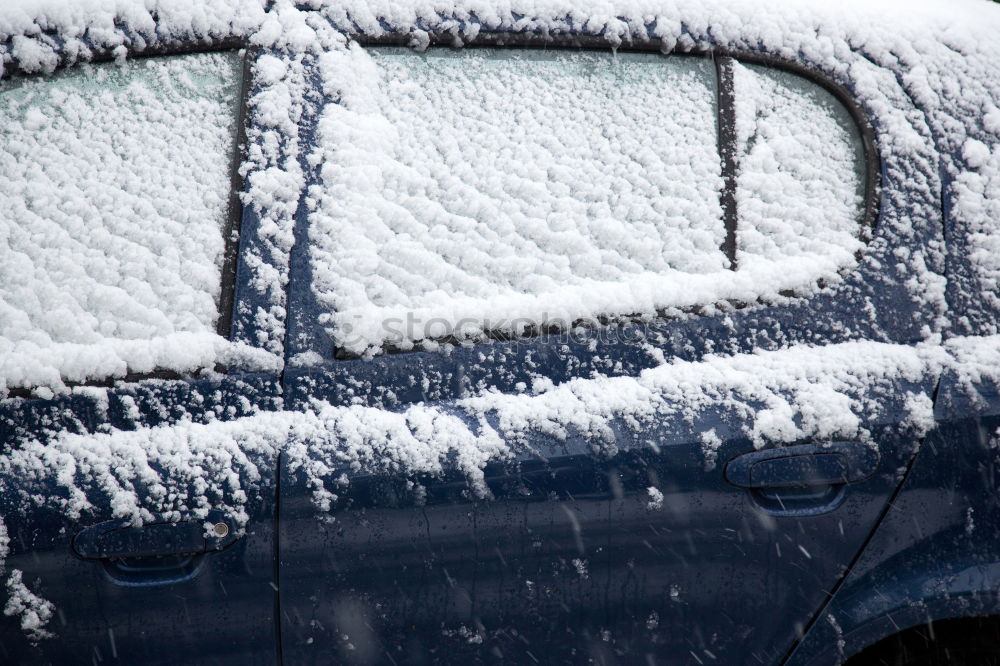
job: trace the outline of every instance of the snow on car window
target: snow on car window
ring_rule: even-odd
[[[240,59],[237,53],[209,53],[130,61],[71,69],[49,77],[14,79],[0,84],[0,159],[5,167],[0,172],[0,374],[9,386],[31,386],[65,379],[78,380],[130,370],[147,371],[162,363],[162,356],[183,360],[184,349],[214,341],[219,295],[237,111]]]
[[[863,150],[849,116],[829,93],[796,77],[738,66],[737,113],[743,149],[738,182],[738,270],[734,272],[721,248],[725,235],[720,202],[722,179],[718,142],[715,66],[710,60],[650,53],[621,53],[432,49],[421,55],[402,48],[355,49],[326,54],[325,82],[336,91],[319,124],[319,146],[313,161],[321,164],[321,187],[315,189],[310,230],[314,290],[336,346],[351,353],[371,352],[387,344],[403,348],[425,338],[474,338],[489,330],[511,334],[565,327],[575,321],[609,315],[643,315],[723,301],[753,302],[784,290],[806,291],[852,264],[862,244],[859,224],[863,205]]]
[[[716,146],[714,68],[710,60],[649,54],[571,53],[474,49],[461,52],[431,50],[419,56],[406,49],[353,49],[348,54],[330,53],[330,77],[340,86],[340,104],[330,104],[319,124],[323,192],[310,221],[314,284],[319,301],[335,316],[330,330],[339,345],[358,353],[370,345],[512,326],[511,322],[571,321],[598,312],[646,312],[659,306],[657,294],[678,275],[716,273],[728,267],[720,246],[725,233],[720,210],[721,169]],[[393,330],[393,321],[405,329],[408,312],[415,316],[415,330]]]
[[[804,274],[806,278],[845,266],[862,246],[860,221],[863,215],[865,178],[864,151],[859,132],[845,107],[828,91],[802,78],[773,68],[734,63],[734,94],[737,142],[737,260],[740,268],[758,273],[769,271]]]

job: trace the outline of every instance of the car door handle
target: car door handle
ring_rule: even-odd
[[[176,521],[162,519],[150,521],[141,526],[134,526],[130,520],[111,520],[87,527],[78,533],[73,540],[73,549],[81,558],[107,560],[130,558],[144,558],[177,555],[192,555],[221,550],[235,542],[238,537],[233,522],[220,511],[211,511],[207,518]]]
[[[759,451],[742,455],[730,461],[725,468],[725,478],[730,484],[740,487],[754,489],[781,488],[805,488],[840,485],[864,480],[876,472],[879,461],[879,452],[868,445],[858,442],[832,442],[824,444],[806,444]]]

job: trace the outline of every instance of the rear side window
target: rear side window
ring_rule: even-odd
[[[765,284],[772,282],[769,272],[800,276],[798,282],[807,283],[851,264],[866,235],[859,225],[864,212],[866,180],[863,141],[848,111],[830,92],[801,77],[773,68],[732,62],[737,163],[737,265]]]
[[[790,292],[804,294],[853,265],[864,241],[865,158],[858,129],[841,103],[816,83],[776,70],[730,62],[730,120],[720,113],[719,70],[712,59],[655,54],[483,49],[411,51],[405,48],[355,48],[326,55],[325,75],[337,92],[320,117],[314,162],[321,165],[320,185],[310,200],[310,249],[314,293],[324,313],[321,318],[341,355],[409,348],[423,339],[473,340],[498,333],[514,335],[566,328],[581,320],[654,315],[721,303],[749,303]],[[732,173],[724,173],[720,137],[735,141]],[[735,214],[724,211],[727,194],[735,203]]]
[[[14,79],[0,83],[0,242],[0,355],[4,360],[0,372],[12,386],[30,386],[53,378],[33,375],[56,371],[70,381],[121,368],[149,370],[160,361],[184,354],[186,346],[214,337],[221,286],[220,278],[236,130],[241,61],[237,53],[211,53],[135,60],[74,68],[51,76]]]

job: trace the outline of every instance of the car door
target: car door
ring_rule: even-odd
[[[865,445],[854,442],[804,444],[783,450],[754,451],[750,442],[722,426],[732,414],[706,412],[695,417],[696,431],[678,417],[637,432],[616,428],[618,455],[594,455],[595,442],[583,436],[567,443],[534,443],[537,455],[484,469],[483,498],[470,493],[460,472],[433,476],[350,473],[349,469],[332,468],[333,482],[346,475],[350,484],[327,509],[317,510],[312,489],[298,464],[284,466],[280,531],[284,650],[288,659],[321,664],[333,649],[345,663],[446,663],[458,658],[523,661],[699,663],[714,659],[736,664],[747,658],[776,664],[810,620],[865,540],[896,486],[898,468],[905,468],[913,443],[895,423],[872,424],[879,445],[899,453],[877,459]],[[733,462],[705,470],[705,432],[720,438],[719,457]],[[726,479],[737,464],[764,471],[769,480]],[[835,478],[823,471],[829,459],[836,467]],[[841,473],[851,467],[846,486]]]
[[[251,86],[252,55],[240,50],[189,53],[192,44],[177,43],[178,54],[83,66],[3,82],[0,99],[8,119],[0,143],[6,165],[3,177],[3,293],[4,383],[0,411],[0,565],[4,580],[0,638],[0,661],[6,664],[120,663],[125,664],[275,664],[278,647],[274,619],[274,533],[277,453],[272,449],[225,448],[197,433],[205,426],[280,406],[280,378],[257,311],[273,305],[250,284],[268,252],[259,208],[241,206],[239,168],[246,142],[260,135],[244,129],[244,108]]]
[[[519,171],[499,158],[518,152],[449,103],[449,86],[456,86],[474,118],[480,105],[517,100],[492,118],[498,126],[530,127],[543,118],[574,118],[575,109],[545,110],[562,93],[590,102],[607,55],[584,53],[575,84],[562,89],[562,64],[581,52],[434,51],[421,55],[353,46],[315,63],[327,102],[310,123],[312,197],[300,207],[289,303],[298,321],[289,338],[303,362],[285,372],[285,403],[312,410],[319,426],[295,433],[279,464],[279,579],[283,657],[297,663],[448,663],[464,660],[528,663],[779,663],[805,632],[878,523],[920,443],[938,371],[913,344],[926,333],[939,309],[912,288],[914,283],[940,287],[940,276],[925,269],[940,241],[940,188],[906,189],[907,175],[937,183],[931,142],[900,143],[870,108],[884,108],[821,77],[808,63],[785,63],[756,53],[677,64],[686,85],[658,85],[657,90],[686,90],[702,77],[718,136],[711,139],[725,182],[718,191],[724,268],[748,276],[755,262],[751,245],[767,234],[767,206],[777,195],[752,177],[782,139],[781,118],[808,118],[817,105],[844,130],[859,197],[854,222],[875,227],[856,236],[872,242],[840,277],[813,288],[703,309],[666,308],[665,317],[609,317],[579,327],[573,314],[557,324],[536,318],[491,331],[470,316],[483,335],[466,340],[462,323],[429,309],[391,322],[368,321],[386,310],[353,308],[345,264],[385,278],[373,300],[381,308],[413,283],[392,282],[394,265],[378,264],[395,237],[360,245],[355,231],[377,227],[381,209],[404,216],[401,193],[418,197],[427,190],[391,187],[385,175],[413,156],[470,156],[461,183]],[[440,148],[408,152],[390,143],[422,136],[440,137]],[[635,75],[686,57],[637,54]],[[912,108],[888,72],[877,71],[894,106]],[[432,112],[395,115],[393,103],[427,98]],[[466,217],[503,226],[516,208],[491,216],[480,207]],[[523,176],[560,181],[526,159]],[[370,91],[396,86],[408,97],[383,100]],[[548,145],[545,132],[524,137],[526,146]],[[507,194],[545,196],[524,183]],[[543,73],[526,84],[516,77],[536,66]],[[802,102],[789,117],[770,108]],[[512,35],[486,36],[484,42],[518,42]],[[627,152],[629,138],[603,128]],[[455,129],[477,128],[449,146]],[[450,280],[444,296],[470,288]],[[440,201],[406,210],[435,212]],[[879,159],[874,140],[892,149]],[[912,136],[927,137],[916,119]],[[684,105],[676,95],[660,103]],[[710,273],[720,285],[731,276]],[[416,233],[402,223],[394,233]]]

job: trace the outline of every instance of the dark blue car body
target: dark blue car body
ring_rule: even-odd
[[[172,542],[203,538],[169,520],[134,529],[103,505],[81,518],[26,504],[18,492],[0,494],[0,507],[11,541],[6,567],[21,569],[32,590],[54,604],[53,638],[32,642],[12,617],[0,616],[0,664],[634,663],[830,664],[844,660],[881,641],[945,621],[1000,616],[1000,531],[996,477],[1000,452],[989,443],[1000,424],[1000,388],[988,379],[971,388],[950,370],[872,388],[866,427],[879,452],[857,442],[804,442],[758,451],[742,429],[742,413],[723,402],[640,431],[624,422],[615,425],[617,454],[599,456],[585,434],[533,439],[534,452],[484,469],[490,498],[472,494],[458,466],[440,475],[391,474],[346,468],[330,470],[329,478],[350,477],[323,520],[305,475],[282,454],[257,461],[246,532],[187,547]],[[336,358],[309,288],[307,217],[300,201],[290,262],[285,360],[310,351],[323,362],[270,374],[229,368],[223,379],[141,378],[107,387],[105,403],[82,390],[49,399],[17,394],[0,401],[0,446],[4,452],[67,432],[94,433],[164,426],[216,412],[231,420],[261,410],[307,410],[313,400],[401,409],[421,401],[449,409],[457,399],[484,388],[511,393],[541,374],[557,384],[595,374],[631,376],[657,364],[646,350],[652,344],[669,360],[697,361],[707,354],[735,354],[864,340],[916,346],[932,319],[893,267],[865,264],[838,287],[803,300],[706,316],[629,323],[562,336],[540,336],[361,359]],[[915,219],[910,235],[878,247],[947,245],[946,265],[935,267],[954,285],[970,272],[961,230],[950,227],[947,173],[935,191],[886,178],[888,171],[919,171],[919,165],[892,164],[872,143],[874,237],[891,233],[877,221],[886,216]],[[246,258],[258,241],[259,216],[249,207],[242,211],[230,338],[253,345],[259,339]],[[792,69],[852,100],[853,90],[808,61],[743,51],[725,56]],[[948,294],[950,311],[972,337],[998,314],[954,288]],[[480,33],[479,41],[597,48],[601,40],[581,30],[561,37]],[[933,399],[936,423],[927,435],[913,436],[906,401],[915,394]],[[30,493],[63,492],[45,479],[2,478],[0,489],[31,487]],[[699,435],[713,428],[722,441],[714,468],[704,465]],[[306,143],[315,131],[315,116],[306,113],[299,128]],[[878,130],[879,114],[861,106],[858,117]],[[650,486],[663,489],[662,507],[650,510]],[[318,182],[317,167],[302,163],[310,183]],[[981,625],[952,624],[947,631],[970,632]],[[632,46],[657,51],[657,42]],[[125,530],[117,543],[105,535]]]

